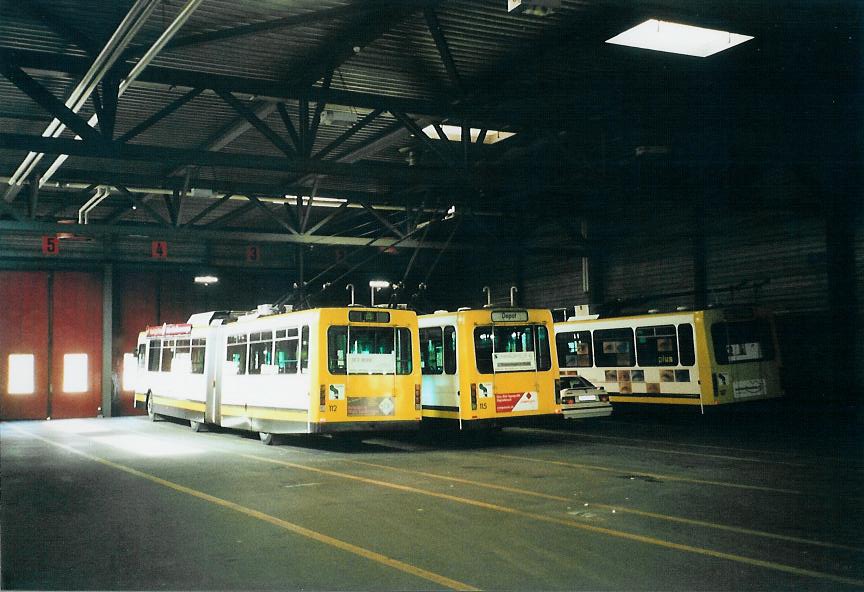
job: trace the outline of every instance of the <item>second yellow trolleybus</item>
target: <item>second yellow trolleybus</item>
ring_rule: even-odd
[[[555,416],[560,413],[558,381],[558,366],[552,336],[553,323],[550,311],[537,309],[484,309],[451,311],[419,316],[422,375],[422,407],[424,420],[442,420],[462,428],[473,426],[503,426],[535,420],[540,416]]]

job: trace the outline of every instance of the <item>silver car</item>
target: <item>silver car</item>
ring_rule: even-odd
[[[560,390],[563,417],[570,419],[577,419],[593,417],[606,417],[612,414],[612,407],[608,395],[603,387],[597,387],[585,378],[578,376],[561,376],[561,392]]]

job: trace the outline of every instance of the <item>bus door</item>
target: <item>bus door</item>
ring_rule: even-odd
[[[223,360],[222,348],[217,345],[223,337],[217,329],[208,330],[206,337],[205,360],[205,367],[204,371],[206,384],[205,391],[206,395],[205,422],[217,425],[221,425],[221,391]]]

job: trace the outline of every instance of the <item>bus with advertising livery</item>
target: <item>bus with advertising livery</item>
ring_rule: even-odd
[[[508,308],[504,309],[484,308],[480,309],[461,309],[455,312],[440,311],[419,317],[420,352],[422,379],[422,408],[424,422],[443,422],[460,427],[497,427],[530,422],[539,418],[560,416],[558,368],[552,336],[553,325],[550,310]]]
[[[421,382],[416,312],[406,310],[351,307],[279,312],[265,305],[250,313],[211,312],[192,315],[187,323],[149,327],[138,336],[135,405],[145,408],[152,420],[161,415],[187,419],[195,432],[206,424],[259,432],[262,442],[271,443],[273,433],[350,433],[418,428],[421,417]]]
[[[555,323],[554,330],[561,376],[581,376],[598,386],[604,387],[612,403],[641,403],[700,406],[711,406],[781,397],[780,362],[772,316],[767,311],[752,307],[730,307],[692,311],[682,311],[613,318],[572,318],[564,322]]]

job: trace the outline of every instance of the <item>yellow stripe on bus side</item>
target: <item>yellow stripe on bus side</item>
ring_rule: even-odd
[[[241,457],[346,479],[411,493],[423,495],[544,522],[551,523],[607,536],[718,559],[726,560],[803,577],[808,577],[857,586],[864,586],[864,580],[852,578],[724,552],[682,544],[637,534],[584,524],[573,521],[525,511],[481,501],[363,477],[351,474],[334,471],[252,455],[240,454]]]
[[[184,409],[205,412],[205,403],[193,401],[168,398],[152,395],[154,405],[159,405]]]
[[[291,410],[282,410],[274,408],[250,407],[246,408],[236,405],[221,405],[221,415],[249,417],[263,419],[307,422],[309,419],[309,415],[308,411]]]
[[[70,446],[58,443],[15,427],[8,426],[13,430],[101,464],[219,506],[265,522],[300,535],[423,579],[453,590],[478,591],[476,587],[418,567],[356,545],[335,538],[236,503],[161,478],[106,459],[85,453]]]

